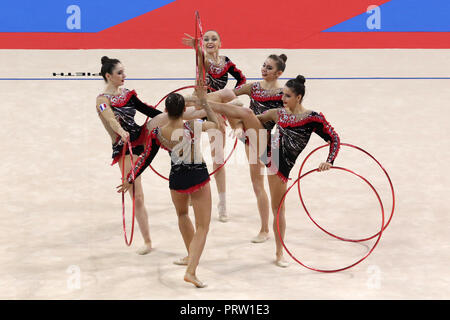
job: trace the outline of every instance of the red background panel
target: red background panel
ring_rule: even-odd
[[[344,1],[324,0],[271,1],[267,0],[251,1],[234,0],[220,1],[190,0],[178,0],[165,6],[100,32],[96,33],[0,33],[0,49],[143,49],[184,48],[181,42],[184,32],[194,34],[194,11],[199,10],[204,30],[216,29],[221,35],[224,48],[284,48],[288,49],[305,48],[450,48],[450,32],[417,32],[413,33],[395,32],[320,32],[344,21],[365,12],[370,5],[381,5],[389,0],[348,0]]]

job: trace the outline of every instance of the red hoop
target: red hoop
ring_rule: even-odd
[[[198,81],[200,76],[198,62],[199,53],[198,51],[199,49],[198,42],[200,38],[200,47],[203,52],[203,32],[199,12],[195,10],[195,40],[196,62],[196,80]],[[227,162],[233,153],[237,145],[238,138],[236,138],[234,145],[231,152],[225,160],[223,164],[222,164],[212,172],[208,175],[212,176],[222,168]],[[189,85],[191,86],[186,86],[175,90],[171,92],[162,98],[155,106],[155,108],[172,93],[186,89],[191,88],[195,88],[199,86],[195,85]],[[157,174],[160,177],[168,181],[170,179],[160,173],[155,169],[154,169],[151,164],[149,166],[153,172]],[[206,76],[206,72],[203,67],[202,79],[204,83]],[[208,86],[207,87],[210,91],[215,91],[215,89]],[[145,126],[148,120],[148,117],[144,124]]]
[[[373,159],[384,172],[389,182],[391,190],[392,196],[392,209],[389,218],[387,222],[383,227],[383,231],[386,229],[392,219],[395,207],[395,195],[393,185],[389,176],[387,172],[375,157],[374,157],[369,153],[363,149],[359,147],[350,144],[342,143],[339,145],[350,147],[358,150],[363,152]],[[379,234],[377,233],[367,238],[363,239],[349,239],[345,238],[335,235],[321,227],[312,217],[307,209],[302,197],[300,189],[300,180],[298,183],[298,193],[303,207],[308,216],[315,225],[320,229],[329,235],[335,238],[343,241],[354,242],[361,242],[373,239]],[[314,153],[320,149],[329,146],[329,144],[318,147],[310,152],[304,160],[299,170],[298,177],[300,177],[302,172],[303,167],[309,157]]]
[[[196,79],[199,80],[200,75],[198,62],[199,54],[199,50],[198,41],[200,41],[200,45],[204,58],[203,43],[203,33],[199,12],[195,10],[195,36],[194,34],[195,40],[196,61]],[[206,76],[206,71],[204,67],[202,73],[202,79],[204,83]]]
[[[198,86],[194,85],[188,85],[190,86],[185,86],[174,90],[165,95],[164,97],[160,99],[158,103],[154,106],[152,108],[156,109],[162,101],[164,101],[170,94],[186,89],[191,88],[195,88]],[[148,121],[149,117],[147,117],[143,125],[143,126],[147,126],[146,125]]]
[[[278,207],[277,216],[277,228],[278,236],[284,248],[289,255],[298,263],[308,269],[319,272],[328,273],[332,273],[342,271],[350,268],[358,264],[367,258],[373,251],[377,245],[381,237],[384,227],[384,210],[383,205],[378,193],[371,183],[366,179],[360,175],[350,170],[340,167],[331,167],[331,169],[336,169],[345,171],[353,174],[357,176],[366,182],[371,188],[374,192],[380,204],[382,219],[381,229],[378,234],[378,238],[371,249],[363,258],[352,264],[346,267],[335,269],[327,270],[315,268],[306,265],[296,258],[289,250],[286,246],[281,236],[279,224],[279,217],[281,208],[290,189],[297,183],[299,183],[300,179],[310,174],[310,173],[318,171],[318,169],[314,169],[308,172],[297,178],[293,184],[288,188],[283,197]]]
[[[134,233],[135,211],[135,186],[133,182],[132,210],[132,225],[131,230],[130,241],[128,241],[127,237],[125,217],[125,194],[122,190],[122,208],[123,226],[125,242],[127,246],[130,246],[132,242]],[[124,145],[122,151],[122,184],[125,180],[125,165],[126,147],[128,146],[130,156],[131,168],[132,175],[134,180],[134,168],[133,155],[132,151],[131,142],[127,141]]]

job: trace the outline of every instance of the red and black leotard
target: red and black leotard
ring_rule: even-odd
[[[283,88],[279,88],[270,90],[264,89],[261,86],[260,82],[256,82],[252,84],[250,92],[250,109],[257,115],[261,114],[271,109],[277,109],[283,106],[282,98],[283,94]],[[269,121],[262,124],[267,131],[268,138],[267,155],[270,156],[270,136],[272,128],[276,125],[274,121]],[[239,139],[246,144],[249,142],[247,137],[245,137]]]
[[[340,147],[340,140],[338,135],[333,128],[327,121],[322,113],[319,114],[313,111],[306,116],[301,118],[295,115],[287,113],[286,108],[280,108],[278,112],[277,133],[272,137],[271,146],[271,155],[270,160],[266,164],[271,170],[275,170],[277,174],[284,182],[288,181],[290,171],[294,167],[296,159],[306,146],[313,131],[326,141],[330,143],[330,147],[329,154],[326,161],[332,164],[336,158]]]
[[[151,141],[147,145],[145,151],[141,154],[136,162],[134,170],[135,179],[141,174],[151,162],[160,147],[168,151],[171,156],[171,169],[169,177],[169,188],[178,192],[185,193],[191,193],[196,191],[209,182],[210,179],[206,164],[200,156],[198,160],[195,155],[202,155],[199,151],[193,151],[200,145],[195,143],[197,137],[194,137],[194,125],[195,121],[189,121],[184,123],[183,137],[181,141],[177,142],[167,140],[161,133],[161,131],[158,127],[152,130],[150,137]],[[132,183],[133,180],[131,172],[127,176],[128,183]]]
[[[119,122],[122,128],[130,134],[130,139],[132,146],[133,154],[138,155],[143,152],[145,140],[148,134],[146,126],[139,126],[134,120],[136,110],[152,118],[156,116],[162,112],[142,102],[137,96],[136,91],[123,88],[120,95],[116,96],[107,94],[101,94],[98,96],[105,96],[110,102],[111,108],[116,118]],[[123,141],[117,136],[116,139],[112,146],[113,151],[112,156],[113,160],[112,164],[115,164],[121,156],[123,145]],[[128,148],[125,154],[129,154]]]
[[[261,114],[271,109],[275,109],[283,107],[282,97],[283,95],[283,88],[279,88],[272,90],[267,90],[262,88],[260,82],[256,82],[251,86],[250,103],[250,109],[257,115]],[[263,124],[264,128],[266,128],[269,132],[274,126],[276,122],[270,121]]]
[[[209,59],[209,67],[206,73],[206,84],[215,90],[219,90],[225,88],[228,81],[228,73],[230,74],[237,80],[236,87],[246,83],[246,78],[244,75],[228,57],[224,56],[221,64],[216,64],[213,60]],[[211,91],[210,89],[207,90]]]

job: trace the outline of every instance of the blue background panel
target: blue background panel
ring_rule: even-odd
[[[115,0],[42,0],[38,1],[34,0],[20,0],[18,1],[2,1],[0,13],[0,32],[81,32],[98,32],[139,16],[175,1],[176,0],[135,0],[131,1]],[[67,13],[67,8],[72,5],[77,5],[81,10],[81,29],[69,29],[66,22],[72,13]]]
[[[367,27],[367,19],[374,14],[365,12],[355,17],[323,31],[324,32],[450,32],[450,0],[392,0],[380,6],[381,20],[381,28],[372,30]]]

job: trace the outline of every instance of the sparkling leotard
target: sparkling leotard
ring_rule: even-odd
[[[332,126],[327,121],[322,113],[319,114],[313,111],[303,117],[288,113],[285,108],[279,108],[278,113],[277,131],[271,140],[271,158],[265,165],[278,172],[276,172],[281,179],[286,182],[289,178],[289,174],[294,165],[297,158],[306,146],[313,132],[317,134],[326,141],[330,143],[330,150],[326,161],[332,164],[336,158],[340,147],[340,140],[338,135]]]
[[[122,128],[130,134],[130,139],[132,146],[133,154],[140,154],[144,148],[143,146],[148,132],[145,126],[141,126],[136,123],[134,119],[137,110],[151,118],[155,117],[162,112],[142,102],[137,96],[136,91],[123,88],[120,95],[101,94],[98,96],[105,96],[110,102],[111,108],[116,118],[119,122]],[[118,135],[114,132],[104,123],[102,118],[102,121],[111,137],[113,144],[112,146],[113,152],[112,156],[114,164],[120,159],[123,146],[123,142]],[[129,154],[128,149],[125,154]]]
[[[246,78],[243,74],[229,58],[225,56],[221,64],[216,64],[213,60],[209,59],[209,67],[206,74],[206,84],[215,90],[219,90],[225,88],[228,81],[228,73],[230,74],[237,80],[236,87],[246,83]]]
[[[255,82],[251,87],[250,100],[250,109],[257,115],[261,114],[271,109],[275,109],[279,108],[283,106],[282,100],[283,93],[283,89],[279,88],[271,90],[263,89],[259,82]],[[270,131],[274,126],[276,122],[270,121],[263,124],[264,128]]]
[[[273,89],[269,90],[262,88],[260,82],[256,82],[252,84],[250,91],[250,109],[257,115],[261,114],[271,109],[277,109],[283,106],[282,98],[283,94],[283,88]],[[275,121],[269,121],[262,124],[267,131],[267,156],[270,156],[270,134],[272,129],[275,125]],[[239,139],[246,144],[250,143],[247,137],[243,137]]]
[[[196,191],[210,181],[209,174],[206,165],[201,156],[198,160],[196,156],[202,154],[195,149],[200,145],[195,143],[197,137],[194,136],[194,125],[195,121],[189,121],[184,123],[183,136],[181,141],[172,141],[165,138],[162,134],[160,128],[156,128],[150,133],[151,141],[143,153],[141,154],[136,162],[134,173],[135,177],[139,176],[151,162],[155,154],[154,150],[160,147],[168,151],[171,156],[171,169],[169,177],[169,188],[178,192],[185,193],[191,193]],[[131,172],[127,178],[130,183],[132,182]],[[200,124],[201,120],[197,120]]]

